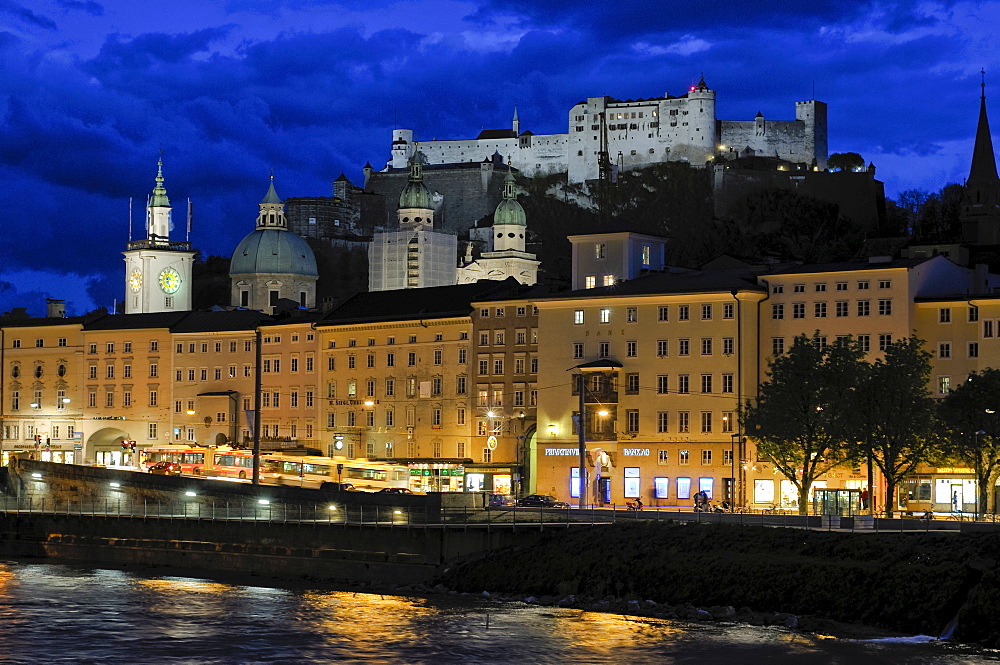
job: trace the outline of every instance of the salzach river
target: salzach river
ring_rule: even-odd
[[[688,663],[702,665],[741,663],[946,664],[998,662],[1000,653],[940,643],[856,641],[735,625],[691,624],[491,601],[476,597],[405,597],[304,587],[239,584],[146,571],[142,574],[111,569],[4,559],[0,563],[0,663],[102,663],[350,663]]]

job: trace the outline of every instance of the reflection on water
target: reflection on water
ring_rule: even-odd
[[[652,663],[712,665],[718,663],[926,663],[965,664],[997,661],[997,654],[936,643],[857,642],[767,628],[713,624],[688,624],[574,610],[491,602],[475,597],[410,598],[359,592],[249,586],[186,577],[143,575],[123,571],[7,560],[0,563],[0,663],[234,663],[385,662],[404,663]]]

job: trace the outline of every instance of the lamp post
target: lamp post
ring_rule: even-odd
[[[586,422],[585,380],[585,376],[582,370],[578,376],[578,389],[579,393],[578,408],[578,421],[577,425],[579,454],[578,479],[578,485],[579,503],[578,508],[582,511],[584,508],[585,488],[587,487],[586,476],[586,434],[585,430]]]
[[[979,437],[987,432],[981,429],[975,432],[975,467],[976,487],[975,498],[976,502],[974,515],[976,520],[978,520],[979,510],[981,502],[980,491],[980,477],[982,465],[980,448],[979,445]]]

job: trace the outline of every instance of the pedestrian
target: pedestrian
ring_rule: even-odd
[[[860,500],[862,510],[867,510],[869,506],[870,493],[867,487],[864,487],[860,493]]]

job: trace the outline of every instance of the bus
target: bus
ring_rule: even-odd
[[[312,456],[298,456],[282,454],[262,454],[260,483],[323,489],[325,483],[347,483],[359,490],[372,492],[395,487],[408,488],[409,471],[407,467],[360,459],[335,458]]]
[[[160,462],[172,462],[180,464],[182,474],[190,475],[244,479],[252,478],[253,460],[253,452],[246,450],[236,450],[226,446],[216,448],[182,445],[164,445],[145,448],[140,454],[140,467],[147,472],[151,466]]]

